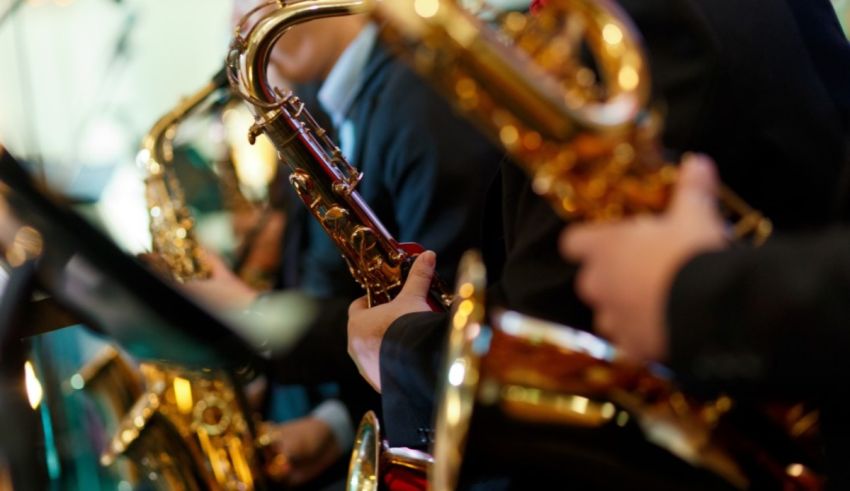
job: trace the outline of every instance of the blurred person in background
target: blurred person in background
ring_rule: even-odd
[[[415,241],[441,253],[441,275],[450,285],[461,254],[470,247],[481,247],[481,231],[487,191],[496,176],[502,153],[490,144],[469,123],[454,115],[448,104],[405,66],[391,57],[378,38],[377,28],[364,16],[347,16],[312,21],[291,28],[276,45],[271,61],[276,72],[294,88],[320,122],[324,120],[346,158],[365,175],[357,190],[395,238],[402,242]],[[380,409],[378,397],[358,375],[358,368],[347,355],[346,330],[348,303],[362,294],[335,245],[292,192],[283,247],[283,289],[297,289],[317,303],[318,318],[290,354],[276,359],[273,378],[282,383],[301,384],[305,390],[287,387],[271,392],[283,394],[273,409],[301,416],[275,427],[277,462],[288,470],[287,483],[300,486],[325,473],[314,485],[344,476],[355,424],[366,409]],[[215,305],[238,309],[249,308],[259,294],[239,280],[213,257],[213,279],[186,285],[190,292]],[[234,18],[241,17],[255,2],[235,2]]]

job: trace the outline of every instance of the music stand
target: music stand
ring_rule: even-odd
[[[43,240],[43,250],[36,262],[37,284],[87,325],[111,337],[132,355],[140,359],[177,363],[190,368],[243,368],[247,363],[260,361],[250,343],[224,320],[204,309],[147,269],[140,261],[120,250],[114,243],[77,214],[38,189],[25,169],[0,145],[0,201],[5,201],[17,221],[38,231]]]

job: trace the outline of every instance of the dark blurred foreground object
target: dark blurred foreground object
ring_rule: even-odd
[[[58,204],[45,193],[37,189],[30,177],[12,157],[0,147],[0,251],[5,251],[7,261],[14,267],[28,258],[33,261],[35,282],[61,305],[88,325],[113,338],[137,358],[163,361],[201,368],[228,366],[238,368],[255,359],[252,347],[230,326],[181,294],[172,286],[153,274],[138,260],[124,253],[80,216]]]
[[[36,411],[28,404],[25,383],[25,363],[24,350],[19,338],[22,322],[30,309],[29,302],[34,286],[35,279],[34,262],[25,260],[11,270],[8,281],[0,295],[0,412],[3,416],[0,420],[0,490],[45,490],[47,482],[47,473],[42,444],[43,440]],[[2,208],[0,208],[0,230],[7,224],[2,219]]]
[[[211,369],[210,374],[226,373],[235,386],[256,368],[254,350],[233,328],[187,299],[146,268],[135,258],[128,256],[76,214],[63,207],[35,186],[23,168],[0,146],[0,252],[13,273],[3,296],[2,313],[3,381],[18,381],[2,385],[3,423],[19,429],[1,432],[0,481],[9,473],[18,489],[44,489],[43,440],[33,411],[27,408],[23,395],[24,349],[20,339],[30,334],[33,289],[46,292],[62,307],[86,324],[118,341],[129,353],[141,360],[190,369]],[[201,474],[208,465],[216,475],[221,470],[215,463],[197,462],[191,449],[193,434],[180,433],[169,416],[160,411],[168,397],[179,398],[181,384],[176,381],[147,388],[149,395],[132,409],[141,416],[132,420],[133,431],[120,431],[107,451],[106,457],[146,455],[161,448],[162,452],[150,455],[167,454],[162,466],[144,469],[159,476],[162,482],[187,484],[186,489],[203,489],[213,483]],[[225,403],[240,394],[209,394],[204,387],[187,387],[198,401],[187,414],[199,420],[196,434],[209,443],[226,426],[243,424],[253,436],[252,421],[240,414],[224,413]],[[66,313],[52,319],[41,331],[63,327],[72,321]],[[250,455],[255,443],[248,440],[249,447],[233,458]],[[263,488],[248,475],[249,489]],[[251,474],[246,466],[236,469],[241,474]],[[211,387],[224,383],[219,379],[209,381]]]

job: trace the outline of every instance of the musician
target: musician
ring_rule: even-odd
[[[357,190],[398,241],[419,241],[440,253],[444,279],[450,283],[461,254],[470,247],[479,247],[486,193],[497,173],[502,153],[486,141],[469,123],[453,114],[448,104],[410,70],[389,55],[379,39],[377,29],[364,15],[315,20],[292,28],[275,47],[272,61],[280,76],[306,90],[302,94],[312,110],[321,109],[328,117],[331,130],[344,155],[365,175]],[[346,327],[348,303],[362,294],[332,241],[299,201],[290,206],[284,249],[284,288],[297,288],[315,301],[318,318],[298,345],[286,356],[273,360],[278,381],[301,384],[336,382],[347,405],[344,419],[337,408],[329,419],[319,413],[281,427],[281,446],[294,447],[296,441],[314,457],[305,461],[328,463],[327,455],[340,456],[350,446],[353,428],[366,409],[381,407],[374,392],[364,383],[346,352]],[[235,308],[244,308],[256,299],[256,293],[236,282],[228,272],[217,267],[212,281],[190,285],[200,295]]]
[[[565,232],[560,245],[565,257],[583,263],[576,290],[596,310],[596,328],[632,358],[665,362],[688,387],[746,396],[762,395],[801,398],[823,404],[822,427],[831,463],[830,488],[847,490],[847,444],[837,435],[847,436],[850,426],[832,403],[846,397],[850,370],[845,360],[850,346],[850,304],[847,300],[850,280],[850,233],[845,229],[774,238],[761,248],[728,249],[723,222],[715,203],[717,180],[710,162],[704,158],[694,158],[684,164],[673,203],[661,217],[642,217],[615,224],[574,226]]]
[[[772,218],[779,231],[826,224],[836,217],[836,189],[841,177],[849,118],[845,117],[848,83],[842,83],[842,70],[830,67],[847,58],[845,40],[823,34],[824,26],[838,25],[827,0],[807,2],[804,10],[796,0],[766,2],[728,0],[621,0],[646,40],[657,100],[663,100],[667,109],[664,142],[670,150],[699,150],[714,155],[725,181],[749,202]],[[436,374],[441,368],[440,356],[446,324],[445,316],[424,312],[424,289],[435,259],[430,255],[419,258],[403,293],[392,303],[367,310],[362,300],[352,303],[349,320],[350,352],[372,384],[382,390],[385,428],[391,445],[426,448],[429,442]],[[556,242],[561,223],[512,167],[503,167],[507,259],[500,279],[487,295],[514,310],[588,329],[594,324],[589,313],[571,292],[576,269],[557,260]],[[746,11],[759,11],[759,16],[741,15]]]

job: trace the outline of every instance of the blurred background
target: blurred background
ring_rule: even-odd
[[[124,248],[138,253],[149,243],[141,180],[134,162],[140,140],[155,120],[185,96],[197,90],[221,67],[231,35],[229,0],[3,0],[0,7],[0,139],[19,159],[27,161],[55,190],[81,203],[109,203],[92,210]]]
[[[184,97],[199,90],[222,65],[231,36],[230,18],[231,0],[0,0],[0,141],[55,191],[69,198],[74,207],[100,226],[127,252],[136,253],[149,250],[148,214],[144,194],[144,170],[135,163],[139,144],[154,122]],[[108,408],[86,389],[84,371],[98,357],[110,356],[110,344],[79,326],[31,339],[28,374],[32,404],[42,423],[51,489],[95,491],[101,489],[155,489],[151,483],[126,481],[121,470],[100,467],[98,459],[115,425]],[[245,146],[244,130],[251,120],[243,110],[230,107],[235,124],[223,127],[216,115],[182,126],[182,149],[175,161],[190,209],[198,221],[201,240],[227,255],[233,248],[232,219],[226,214],[227,201],[208,162],[221,148]],[[264,200],[263,192],[271,176],[267,166],[256,172],[242,171],[243,190],[251,201]],[[846,30],[850,30],[850,0],[832,0]],[[3,292],[4,272],[0,268],[0,297]],[[4,479],[0,471],[0,490]]]
[[[127,251],[139,252],[148,248],[149,240],[140,174],[134,162],[140,139],[155,121],[183,97],[199,89],[221,66],[230,38],[230,0],[1,0],[0,11],[0,139],[19,159],[23,159],[56,190],[82,204],[92,204],[90,212]],[[850,0],[832,0],[846,29],[850,26]]]
[[[135,163],[140,142],[154,122],[185,96],[199,90],[222,65],[231,36],[231,0],[0,0],[0,141],[34,173],[116,241],[125,251],[136,253],[151,249],[144,189],[144,170]],[[104,490],[157,489],[157,484],[131,470],[123,462],[111,467],[100,466],[100,457],[118,425],[110,398],[131,380],[111,377],[117,384],[103,392],[85,374],[106,360],[117,360],[112,344],[81,325],[30,338],[26,344],[28,404],[36,411],[44,441],[43,456],[50,489],[91,491]],[[227,219],[215,219],[224,207],[215,182],[212,169],[204,163],[192,166],[192,151],[186,150],[177,158],[184,187],[198,191],[187,195],[192,212],[199,212],[199,223],[213,223],[220,241],[232,237]],[[214,126],[202,122],[180,133],[199,134],[202,143]],[[3,292],[3,273],[0,269],[0,298]],[[0,490],[4,487],[0,468]]]

